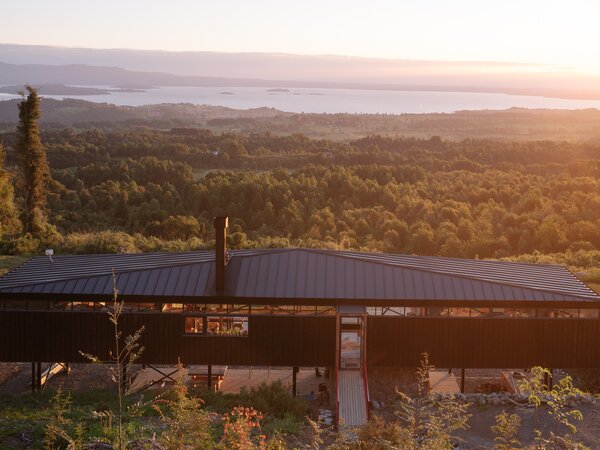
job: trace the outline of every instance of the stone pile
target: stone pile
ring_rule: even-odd
[[[319,409],[319,413],[318,422],[319,423],[325,426],[331,426],[333,423],[333,413],[331,410],[322,408],[324,409]]]
[[[438,393],[434,394],[438,399],[449,398],[453,395],[459,401],[472,403],[479,406],[492,405],[524,405],[528,403],[528,395],[524,394],[514,394],[502,392],[480,393],[476,393],[442,394]],[[580,404],[594,404],[600,401],[600,399],[595,397],[590,394],[586,394],[573,395],[568,401],[569,406],[574,406]],[[542,403],[546,402],[551,400],[550,394],[542,398]]]

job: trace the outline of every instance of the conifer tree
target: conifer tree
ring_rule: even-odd
[[[17,141],[16,146],[20,159],[23,178],[25,201],[23,219],[25,231],[38,236],[44,232],[46,228],[45,206],[46,198],[46,183],[49,173],[45,149],[41,142],[38,121],[41,113],[40,106],[40,99],[35,88],[28,85],[26,88],[28,93],[19,104],[19,124],[17,130]]]
[[[14,234],[20,231],[20,225],[14,201],[14,192],[11,177],[8,172],[4,168],[4,151],[2,143],[0,141],[0,237],[9,234]]]

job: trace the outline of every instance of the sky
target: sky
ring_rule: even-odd
[[[176,51],[273,52],[311,55],[337,55],[443,61],[496,61],[549,64],[560,70],[600,73],[600,0],[503,0],[367,0],[363,1],[311,0],[294,1],[288,0],[118,0],[89,1],[73,0],[4,0],[1,10],[0,42],[78,47],[149,49]]]

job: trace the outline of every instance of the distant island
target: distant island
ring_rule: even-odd
[[[271,88],[273,89],[268,89],[267,92],[274,93],[289,93],[290,91],[289,89],[281,88]]]
[[[116,85],[111,88],[111,91],[130,92],[143,92],[151,89],[155,89],[155,86],[151,85],[135,83],[125,83],[123,84]]]
[[[229,91],[224,91],[219,93],[221,95],[234,95],[234,93]]]

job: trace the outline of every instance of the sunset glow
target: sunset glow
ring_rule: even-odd
[[[550,0],[488,2],[461,0],[451,2],[435,0],[421,1],[330,1],[279,2],[274,0],[210,2],[175,0],[170,2],[150,1],[107,1],[95,3],[87,2],[84,9],[76,0],[60,0],[52,2],[34,0],[26,2],[4,2],[2,15],[13,20],[4,20],[0,32],[0,42],[78,47],[153,49],[176,51],[275,52],[302,54],[331,54],[368,57],[452,61],[500,61],[545,64],[544,71],[569,72],[600,72],[600,54],[596,43],[600,41],[600,29],[596,23],[600,13],[600,3],[583,0],[568,2]],[[24,20],[30,25],[27,34],[20,31]],[[136,33],[130,32],[134,24]]]

